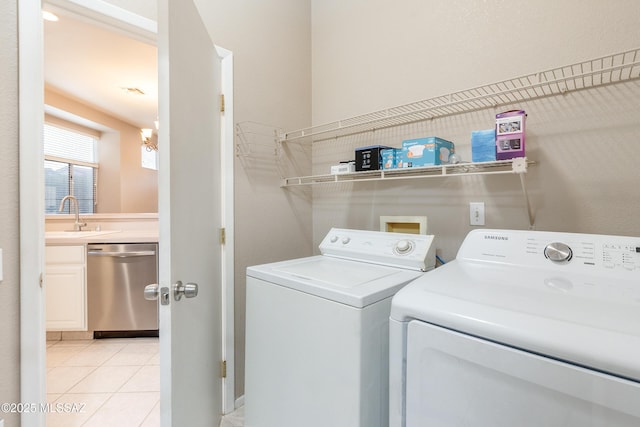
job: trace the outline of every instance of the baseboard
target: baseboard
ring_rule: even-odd
[[[235,407],[236,409],[241,407],[244,406],[244,395],[241,396],[235,400]]]

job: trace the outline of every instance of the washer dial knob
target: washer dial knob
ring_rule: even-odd
[[[554,242],[547,245],[544,250],[544,254],[546,258],[553,262],[558,263],[564,263],[568,262],[572,259],[573,253],[571,248],[567,245],[563,243],[559,242]]]
[[[401,240],[396,243],[395,248],[396,253],[403,255],[408,253],[412,251],[414,246],[413,244],[414,243],[409,240]]]

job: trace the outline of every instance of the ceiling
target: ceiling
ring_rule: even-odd
[[[97,109],[137,127],[144,128],[154,128],[154,121],[157,120],[158,87],[157,78],[157,51],[156,47],[66,15],[60,15],[57,22],[44,21],[44,78],[47,88],[92,106]],[[126,88],[140,89],[144,94],[127,93]]]

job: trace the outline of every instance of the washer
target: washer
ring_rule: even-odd
[[[433,268],[436,259],[432,236],[342,229],[333,228],[320,244],[321,255],[247,268],[246,337],[245,427],[367,427],[388,426],[388,325],[392,296],[403,286]]]
[[[533,427],[640,426],[640,238],[547,232],[495,230],[476,230],[466,237],[455,260],[418,279],[397,293],[393,300],[390,324],[390,427],[442,426]]]

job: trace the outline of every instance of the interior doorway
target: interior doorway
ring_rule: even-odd
[[[41,140],[42,124],[36,112],[44,110],[42,88],[27,82],[34,75],[42,75],[42,63],[36,52],[42,51],[42,44],[38,36],[41,32],[40,10],[28,2],[20,1],[19,18],[22,30],[20,46],[22,60],[20,70],[21,90],[20,105],[21,117],[36,117],[31,124],[21,120],[20,136],[21,146],[21,188],[21,202],[24,206],[33,205],[37,209],[21,210],[21,223],[39,225],[21,233],[21,247],[29,247],[31,242],[37,242],[35,253],[22,253],[21,268],[23,272],[32,271],[36,274],[23,274],[21,281],[21,296],[33,303],[37,315],[21,316],[21,346],[22,400],[27,401],[42,401],[46,387],[44,383],[45,374],[44,313],[42,291],[32,288],[33,278],[39,276],[41,282],[44,263],[44,219],[42,181],[42,152],[26,143]],[[223,405],[225,413],[234,410],[233,351],[233,162],[233,65],[231,52],[220,49],[223,60],[223,83],[227,113],[223,121],[222,147],[225,166],[223,188],[225,204],[222,208],[223,212],[226,244],[224,249],[223,294],[224,358],[227,362],[228,376],[224,382]],[[120,31],[127,29],[136,38],[155,39],[155,28],[145,20],[136,18],[129,14],[118,16],[103,14],[104,10],[91,9],[91,0],[81,7],[74,1],[55,0],[55,5],[68,5],[68,11],[79,13],[84,19],[97,21],[106,26],[113,26]],[[44,416],[23,417],[23,426],[44,426]],[[22,54],[22,52],[31,52],[36,54]]]

